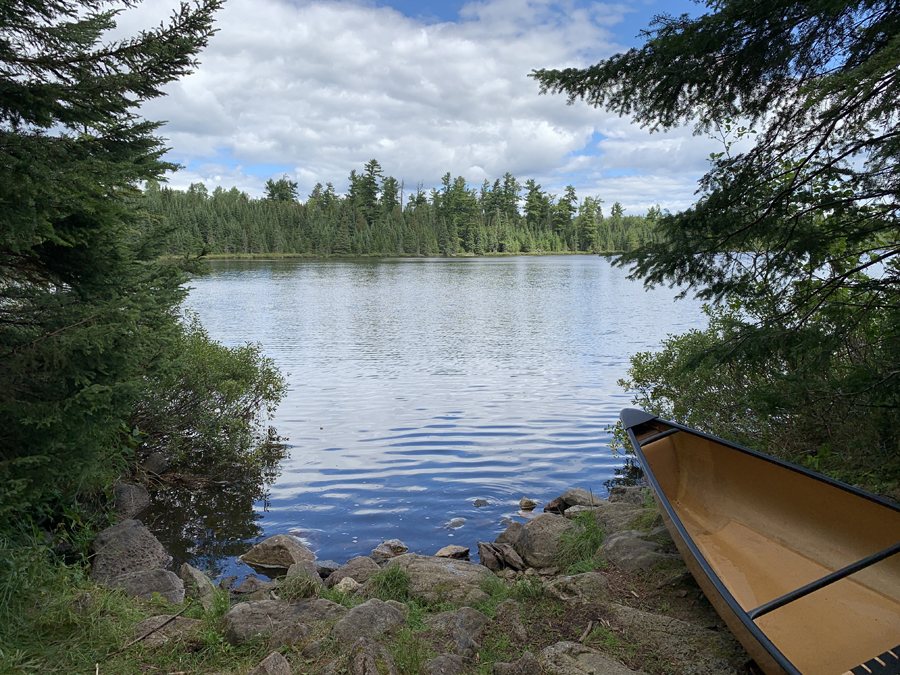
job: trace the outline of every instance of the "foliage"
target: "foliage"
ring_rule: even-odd
[[[251,343],[231,348],[211,340],[195,314],[187,313],[182,328],[169,348],[167,364],[152,377],[147,378],[146,386],[129,419],[129,427],[140,433],[142,441],[138,447],[139,453],[162,452],[175,464],[186,465],[196,471],[232,463],[251,465],[261,449],[258,431],[277,405],[286,390],[285,380],[269,358],[263,356],[260,345]]]
[[[383,601],[394,600],[400,602],[406,602],[409,598],[409,590],[411,578],[407,571],[395,565],[388,565],[372,576],[368,581],[366,591],[369,596]]]
[[[129,446],[124,423],[147,378],[164,362],[167,349],[178,333],[176,308],[184,293],[184,275],[174,264],[156,262],[165,233],[156,220],[141,217],[128,201],[141,181],[155,179],[175,166],[161,160],[164,144],[154,133],[159,125],[141,119],[132,110],[142,102],[162,94],[162,87],[193,69],[197,52],[206,44],[219,0],[205,0],[193,8],[184,3],[166,24],[124,40],[103,42],[119,11],[98,0],[39,1],[7,4],[0,14],[0,196],[4,206],[0,218],[0,380],[5,384],[0,395],[0,518],[45,508],[48,503],[92,484],[122,463]]]
[[[585,197],[580,206],[573,186],[568,186],[562,198],[545,192],[534,181],[529,182],[524,216],[519,213],[522,187],[510,173],[490,184],[486,180],[479,190],[468,188],[464,177],[445,174],[441,188],[426,196],[419,185],[415,193],[404,195],[404,185],[384,173],[375,159],[366,164],[363,174],[351,171],[349,195],[339,198],[330,182],[326,190],[318,183],[304,204],[271,196],[285,178],[267,187],[267,198],[255,200],[235,189],[216,188],[210,195],[201,184],[192,185],[187,191],[171,190],[150,182],[139,204],[148,213],[167,222],[173,229],[165,251],[174,257],[189,254],[417,255],[429,256],[469,254],[539,252],[596,252],[623,251],[657,238],[654,218],[623,215],[622,209],[605,219],[598,199]]]
[[[684,212],[657,220],[661,237],[618,258],[648,284],[677,283],[729,308],[716,316],[712,330],[669,341],[663,361],[643,355],[635,363],[638,385],[659,386],[666,391],[654,396],[671,402],[678,418],[738,439],[760,433],[771,448],[784,433],[795,443],[806,435],[806,454],[826,445],[844,456],[896,456],[900,437],[900,224],[898,213],[900,138],[896,101],[900,98],[900,12],[895,4],[881,0],[797,3],[784,0],[761,4],[746,0],[711,2],[701,18],[658,16],[643,45],[586,69],[544,70],[533,73],[543,88],[624,114],[655,130],[694,120],[698,131],[723,133],[724,152],[714,153],[696,205]],[[666,379],[648,379],[639,374],[650,366]],[[749,141],[747,152],[733,153],[735,140]],[[675,390],[683,386],[701,395],[700,401]],[[715,390],[722,390],[725,410],[712,400]]]

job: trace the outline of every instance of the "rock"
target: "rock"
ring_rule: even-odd
[[[644,675],[639,671],[634,671],[586,646],[571,642],[559,642],[542,650],[538,657],[538,661],[548,675],[633,675],[637,674]]]
[[[316,569],[319,575],[323,580],[341,567],[341,565],[331,560],[315,561]]]
[[[323,580],[318,570],[318,565],[312,562],[308,561],[307,562],[297,563],[290,566],[287,571],[286,578],[289,579],[300,576],[307,577],[317,584],[322,584]]]
[[[626,503],[612,503],[604,501],[594,507],[593,515],[598,524],[608,533],[611,533],[626,529],[630,529],[629,524],[636,518],[642,515],[646,510]]]
[[[495,544],[509,543],[515,546],[522,534],[524,527],[523,523],[513,522],[508,526],[506,530],[498,535],[494,541]]]
[[[395,626],[405,623],[406,619],[402,612],[380,600],[373,598],[353,608],[341,619],[337,622],[332,630],[331,635],[339,641],[348,643],[361,637],[374,638],[379,636]]]
[[[291,675],[291,670],[290,665],[283,655],[275,651],[273,651],[255,668],[247,675]]]
[[[305,599],[292,602],[276,600],[266,600],[255,602],[245,602],[234,605],[223,617],[224,635],[232,644],[237,645],[259,636],[269,636],[283,627],[301,622],[326,621],[342,617],[348,610],[340,605],[323,599]]]
[[[230,593],[234,587],[238,577],[237,575],[229,575],[221,579],[218,585],[219,588],[226,590]]]
[[[184,562],[179,570],[178,575],[184,582],[186,597],[199,599],[202,608],[207,611],[212,611],[214,608],[215,588],[212,582],[208,576],[199,570]]]
[[[182,580],[172,572],[160,569],[134,572],[117,577],[105,584],[110,587],[123,589],[129,596],[149,600],[158,597],[164,598],[167,602],[175,604],[183,604],[185,596],[185,589]]]
[[[353,646],[349,659],[349,675],[398,675],[398,671],[391,654],[385,647],[377,642],[361,636]],[[383,664],[383,669],[379,671],[379,663]]]
[[[149,494],[144,487],[136,484],[118,483],[113,486],[114,504],[117,518],[122,519],[130,519],[134,517],[150,505],[150,499]]]
[[[315,555],[296,538],[288,535],[280,534],[265,539],[239,558],[261,573],[278,575],[283,574],[295,563],[310,562],[315,561]]]
[[[540,664],[531,652],[525,651],[517,661],[510,663],[495,663],[492,670],[493,675],[542,675],[542,670]]]
[[[450,529],[458,529],[462,527],[465,523],[466,519],[462,517],[453,518],[445,524],[445,528]]]
[[[159,615],[143,620],[134,627],[134,638],[137,639],[149,632],[154,631],[140,642],[145,646],[154,647],[162,645],[170,641],[185,640],[202,625],[204,621],[179,617],[174,617],[163,615]]]
[[[561,497],[557,497],[552,500],[546,504],[543,510],[544,512],[548,512],[560,514],[560,515],[569,507]]]
[[[167,457],[163,454],[159,452],[151,452],[140,466],[146,472],[159,475],[164,473],[168,469],[169,463]]]
[[[240,585],[233,589],[233,593],[240,595],[249,595],[261,590],[267,592],[274,590],[278,585],[274,582],[261,580],[253,574],[247,576],[245,580]]]
[[[484,499],[477,499],[473,502],[473,506],[478,507],[485,507],[490,505],[488,501]]]
[[[507,543],[496,545],[496,548],[506,566],[519,570],[525,569],[526,565],[513,546]]]
[[[593,507],[583,506],[577,506],[572,506],[566,509],[563,515],[569,519],[574,519],[580,514],[585,512],[589,512],[593,511]]]
[[[515,547],[525,564],[530,567],[543,568],[554,564],[557,552],[559,535],[573,528],[573,523],[565,518],[554,514],[541,514],[524,525]]]
[[[454,641],[454,652],[465,659],[471,659],[476,655],[481,646],[478,640],[483,629],[489,620],[487,616],[469,607],[463,607],[458,610],[440,613],[428,622],[436,627],[446,630]]]
[[[341,567],[326,578],[325,583],[326,587],[333,587],[343,579],[349,576],[361,584],[368,580],[371,576],[380,570],[379,566],[371,558],[362,556],[351,559],[348,563]]]
[[[90,575],[95,582],[105,583],[125,574],[157,568],[167,563],[169,558],[162,545],[139,520],[125,520],[118,524],[105,529],[98,534],[91,546],[95,554]]]
[[[623,530],[615,533],[606,538],[600,550],[604,558],[621,569],[629,572],[648,571],[659,562],[678,557],[661,553],[662,545],[656,542],[645,539],[646,533],[635,530]]]
[[[385,603],[401,612],[404,616],[408,615],[410,610],[408,605],[404,603],[394,600],[386,600]]]
[[[744,665],[748,656],[729,631],[713,631],[668,616],[652,614],[621,605],[612,605],[614,624],[626,630],[633,640],[651,647],[671,662],[680,664],[694,675],[735,675],[746,672]]]
[[[463,560],[469,560],[470,554],[470,550],[469,548],[457,545],[449,545],[440,549],[435,555],[435,557],[439,557]]]
[[[427,675],[459,675],[465,671],[465,663],[462,657],[454,654],[445,653],[435,658],[431,659],[424,664],[424,670]]]
[[[474,589],[466,595],[463,601],[467,606],[489,601],[491,596],[485,592],[479,589]]]
[[[336,590],[343,593],[355,593],[361,586],[356,580],[349,576],[344,578],[333,587]]]
[[[519,642],[524,643],[528,638],[528,632],[525,627],[521,615],[522,605],[518,601],[511,599],[507,599],[496,606],[495,614],[497,619],[508,626],[512,634]]]
[[[325,650],[320,639],[319,641],[314,641],[305,646],[301,652],[301,656],[305,659],[315,660],[321,657]]]
[[[531,499],[526,497],[522,497],[519,502],[519,507],[524,511],[529,511],[534,509],[538,505],[535,501]]]
[[[409,573],[411,578],[409,592],[412,597],[421,599],[429,603],[444,601],[460,601],[472,590],[479,589],[483,580],[493,574],[486,566],[464,561],[418,555],[408,553],[388,561],[388,566],[397,566]]]
[[[491,571],[498,572],[504,567],[498,549],[492,544],[484,542],[477,542],[480,563]]]
[[[281,627],[272,634],[268,644],[268,649],[272,651],[303,642],[309,635],[311,631],[309,626],[304,623],[296,623]]]
[[[594,571],[580,574],[562,577],[553,581],[544,588],[544,595],[551,598],[567,603],[598,604],[606,602],[608,598],[608,580],[601,574]]]
[[[635,506],[643,507],[651,501],[652,497],[649,488],[638,486],[618,486],[611,488],[608,501],[612,503],[626,503]]]
[[[568,490],[561,495],[560,499],[566,503],[567,507],[578,506],[596,506],[606,502],[583,488],[573,488]]]
[[[407,552],[409,548],[398,539],[385,540],[377,547],[372,552],[372,557],[376,562],[380,561],[384,561]]]
[[[555,576],[559,573],[559,569],[556,567],[550,567],[546,568],[539,568],[537,571],[540,576],[547,577],[551,577]]]

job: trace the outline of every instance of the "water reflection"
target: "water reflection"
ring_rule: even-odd
[[[227,573],[249,572],[229,556],[244,550],[237,542],[289,531],[305,538],[320,557],[340,561],[368,553],[383,540],[399,537],[415,552],[430,554],[449,543],[475,548],[477,540],[491,541],[517,513],[521,496],[545,503],[570,487],[583,487],[601,495],[624,461],[609,453],[607,428],[630,401],[617,384],[634,352],[657,348],[662,337],[704,325],[699,302],[672,302],[677,291],[660,287],[650,292],[596,255],[532,258],[329,261],[294,260],[213,262],[213,274],[195,280],[188,302],[213,337],[230,345],[257,340],[287,376],[290,388],[274,420],[289,446],[280,474],[267,491],[244,492],[231,486],[222,494],[180,496],[163,515],[187,556],[206,556]],[[203,538],[232,511],[239,525],[207,541]],[[180,527],[177,513],[195,507],[205,510]],[[458,529],[445,526],[455,518],[466,519]]]

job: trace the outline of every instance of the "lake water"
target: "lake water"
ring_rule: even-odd
[[[218,494],[183,499],[156,515],[163,539],[178,560],[191,560],[218,573],[244,574],[251,571],[233,558],[255,540],[278,533],[298,534],[321,558],[342,561],[368,553],[384,539],[399,538],[414,552],[432,554],[447,543],[468,546],[477,554],[476,541],[492,541],[516,515],[521,496],[545,503],[570,487],[584,487],[603,497],[621,462],[610,453],[608,427],[631,401],[616,383],[625,375],[632,353],[658,348],[661,338],[706,325],[699,301],[674,301],[675,289],[647,290],[597,255],[450,259],[214,261],[211,274],[193,280],[186,306],[197,312],[211,336],[229,345],[257,341],[287,376],[290,388],[273,422],[290,449],[267,496],[224,484]],[[473,507],[476,498],[488,501],[489,506]]]

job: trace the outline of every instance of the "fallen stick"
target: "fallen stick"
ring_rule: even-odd
[[[137,638],[126,644],[123,647],[108,656],[114,656],[123,652],[131,646],[145,639],[173,621],[187,610],[191,605],[186,603],[186,606],[176,614],[172,615],[166,620],[159,625]]]
[[[593,621],[589,621],[587,626],[580,639],[579,642],[584,643],[591,630],[593,626]]]

